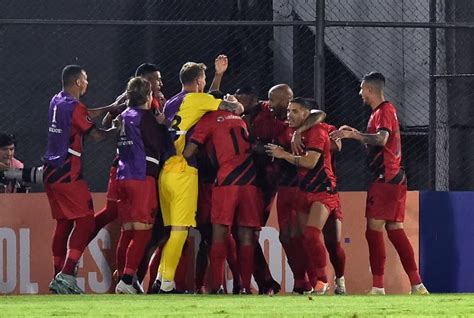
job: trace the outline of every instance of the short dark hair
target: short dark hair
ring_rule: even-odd
[[[159,71],[158,66],[154,64],[150,63],[144,63],[137,67],[137,68],[135,72],[135,77],[148,75],[147,74]]]
[[[127,85],[126,93],[128,100],[128,106],[133,107],[140,106],[146,103],[151,92],[151,85],[149,81],[141,77],[135,77],[130,79]]]
[[[289,102],[294,103],[295,103],[299,104],[305,108],[311,111],[311,110],[315,110],[319,109],[319,106],[316,100],[312,98],[310,98],[296,97]]]
[[[14,136],[15,135],[2,132],[0,132],[0,148],[5,147],[11,145],[16,145],[16,141]]]
[[[257,96],[257,92],[254,86],[246,85],[239,88],[235,91],[235,95],[244,95]]]
[[[68,65],[63,68],[62,73],[62,83],[63,87],[69,86],[70,85],[74,83],[79,77],[84,70],[85,72],[84,68],[78,65]]]
[[[207,67],[204,63],[186,62],[182,67],[179,74],[179,77],[182,84],[187,84],[191,83],[201,76],[202,73],[206,71]]]
[[[210,93],[209,94],[213,96],[214,98],[219,99],[224,99],[224,95],[225,95],[222,91],[218,90],[213,90],[208,92]]]
[[[385,84],[385,78],[383,74],[379,72],[368,72],[362,79],[362,80],[381,90],[384,88]]]

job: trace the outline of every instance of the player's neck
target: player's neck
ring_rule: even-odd
[[[371,101],[370,106],[372,109],[373,110],[375,109],[381,104],[385,101],[384,95],[383,94],[379,96],[377,96]]]
[[[75,98],[75,99],[79,100],[80,96],[80,92],[71,87],[67,87],[63,88],[63,90],[64,91]]]
[[[187,92],[196,93],[198,92],[196,85],[190,84],[192,85],[184,85],[182,86],[182,90]]]

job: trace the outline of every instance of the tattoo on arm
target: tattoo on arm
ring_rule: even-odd
[[[384,146],[389,136],[388,132],[384,130],[380,130],[375,134],[366,134],[360,133],[361,142],[372,145],[380,146]]]
[[[299,132],[303,132],[307,130],[317,124],[323,122],[326,116],[326,112],[319,110],[317,110],[312,112],[307,118],[303,124],[299,129]]]
[[[238,107],[238,103],[228,102],[230,101],[226,101],[222,100],[219,106],[219,108],[220,110],[233,111],[237,109]]]

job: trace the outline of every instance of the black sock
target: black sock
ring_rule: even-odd
[[[130,285],[132,284],[133,280],[133,276],[126,274],[124,274],[121,279],[125,284]]]

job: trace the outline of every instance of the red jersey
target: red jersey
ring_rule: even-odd
[[[389,136],[385,146],[381,146],[367,145],[368,153],[368,165],[374,181],[393,183],[406,183],[406,178],[403,170],[401,166],[401,142],[399,124],[395,108],[390,102],[386,101],[378,106],[373,110],[368,122],[367,133],[374,134],[382,130],[387,131]]]
[[[240,185],[249,185],[254,184],[256,177],[256,172],[251,153],[251,146],[246,125],[242,118],[226,111],[219,110],[208,113],[201,118],[195,127],[191,139],[195,144],[202,145],[208,141],[212,142],[218,167],[217,176],[217,186]]]
[[[299,183],[298,178],[297,167],[290,163],[285,160],[279,160],[279,176],[278,185],[281,187],[297,187]],[[288,122],[285,122],[285,129],[281,132],[277,138],[276,143],[281,146],[287,151],[291,152],[291,140],[295,129],[288,126]]]
[[[286,127],[285,120],[281,120],[275,117],[275,116],[271,110],[268,101],[262,101],[256,106],[255,115],[249,115],[250,118],[248,123],[252,142],[261,141],[267,143],[271,143],[275,142],[278,136]]]
[[[94,124],[89,119],[86,106],[79,102],[78,101],[73,112],[70,125],[69,152],[64,162],[61,166],[56,168],[47,164],[45,165],[44,180],[45,183],[64,183],[76,181],[82,179],[82,165],[81,156],[83,145],[83,135],[92,128]]]
[[[337,127],[324,122],[320,124],[323,125],[327,130],[328,134],[332,133],[332,132],[337,130]],[[335,176],[336,173],[336,167],[335,156],[332,152],[331,154],[331,159],[332,169]]]
[[[300,183],[300,188],[302,191],[315,193],[316,192],[335,192],[336,184],[336,180],[332,168],[330,146],[330,142],[328,131],[326,125],[321,124],[317,124],[302,134],[302,139],[305,151],[315,151],[320,153],[320,157],[316,165],[313,169],[298,167],[298,175]]]

